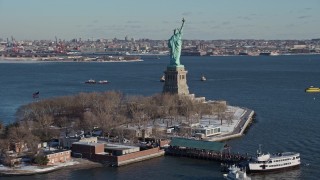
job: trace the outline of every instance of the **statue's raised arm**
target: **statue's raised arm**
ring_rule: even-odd
[[[181,33],[184,25],[185,19],[183,17],[182,22],[182,24],[180,29],[179,32]]]

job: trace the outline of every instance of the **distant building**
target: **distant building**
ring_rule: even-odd
[[[304,49],[308,47],[304,44],[300,45],[294,45],[293,48],[296,49]]]
[[[198,50],[187,49],[183,49],[181,53],[181,56],[203,56],[207,54],[206,51]]]

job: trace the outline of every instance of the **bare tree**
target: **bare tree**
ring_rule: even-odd
[[[226,118],[228,126],[229,125],[233,124],[234,113],[232,112],[226,112],[225,118]]]
[[[34,123],[38,132],[40,136],[41,140],[46,141],[48,141],[52,139],[53,135],[51,132],[50,128],[53,123],[54,118],[53,117],[52,115],[42,114],[38,117],[36,118],[36,122]]]
[[[166,116],[168,116],[170,119],[170,125],[172,125],[174,120],[176,120],[178,115],[179,97],[178,95],[174,95],[166,93],[162,95],[162,103],[161,103]]]
[[[195,114],[195,101],[194,101],[190,98],[186,96],[185,97],[181,97],[180,99],[179,110],[180,115],[183,115],[186,119],[186,123],[187,121],[189,125],[191,125],[193,121],[191,117]]]
[[[2,138],[0,138],[0,157],[6,154],[6,153],[9,149],[9,144],[10,146],[8,139]]]
[[[91,133],[94,128],[94,127],[98,127],[98,120],[97,116],[90,111],[85,111],[83,115],[83,119],[79,122],[80,129],[84,130],[85,132],[89,132]]]
[[[22,126],[16,125],[18,126],[13,126],[9,127],[8,131],[7,140],[11,143],[17,143],[21,145],[17,147],[21,149],[19,149],[19,151],[23,150],[21,148],[23,147],[22,144],[27,144],[27,146],[29,149],[30,150],[36,151],[39,142],[39,138],[38,138],[32,134],[32,132],[27,128]]]
[[[218,118],[221,122],[221,126],[222,124],[223,119],[225,119],[226,115],[226,110],[227,106],[225,104],[221,103],[215,103],[213,106],[213,110],[214,114],[216,114]]]

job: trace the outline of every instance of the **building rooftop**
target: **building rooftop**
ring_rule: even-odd
[[[89,146],[97,146],[103,144],[101,143],[93,143],[89,142],[91,143],[87,142],[75,142],[72,144],[77,144]]]
[[[45,151],[44,152],[45,155],[58,153],[68,151],[72,151],[70,150],[60,150],[62,149],[56,150],[57,149],[50,151],[49,150]]]
[[[111,144],[109,143],[105,145],[106,150],[107,149],[120,150],[133,149],[138,148],[140,147],[135,146],[131,146],[116,144]]]
[[[203,150],[206,150],[219,152],[223,149],[225,144],[220,142],[203,141],[190,139],[180,138],[173,138],[171,142],[170,141],[170,146],[175,146],[191,148]]]

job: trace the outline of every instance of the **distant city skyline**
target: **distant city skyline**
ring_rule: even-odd
[[[172,34],[174,29],[180,27],[183,16],[186,20],[183,39],[215,40],[220,39],[264,39],[268,40],[279,39],[305,39],[320,38],[320,14],[318,11],[320,4],[320,0],[310,0],[306,1],[296,0],[271,0],[267,1],[263,0],[230,0],[226,1],[218,0],[203,0],[199,1],[189,0],[165,0],[161,1],[139,0],[121,0],[113,1],[93,0],[89,1],[79,0],[57,0],[53,1],[45,0],[30,0],[26,1],[12,0],[0,0],[0,38],[11,38],[11,36],[18,40],[26,40],[55,39],[55,37],[68,40],[76,38],[89,39],[110,39],[114,38],[123,39],[126,35],[130,38],[139,39],[145,38],[159,40],[167,40]]]

